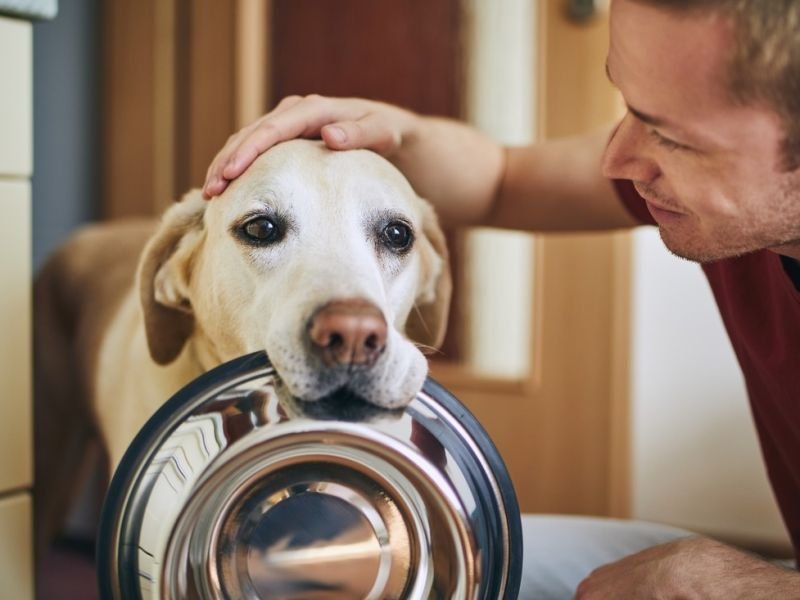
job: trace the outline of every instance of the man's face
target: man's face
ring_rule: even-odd
[[[631,0],[613,0],[611,10],[610,48],[607,61],[609,76],[621,92],[629,110],[610,141],[604,160],[604,172],[607,177],[632,180],[659,226],[663,241],[675,254],[697,261],[710,261],[767,247],[800,258],[800,171],[783,172],[781,149],[783,126],[777,112],[765,106],[739,106],[730,99],[726,89],[727,61],[732,53],[733,25],[719,16],[673,12]]]

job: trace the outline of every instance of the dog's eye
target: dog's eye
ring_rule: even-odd
[[[403,251],[408,249],[411,245],[413,241],[413,235],[409,225],[401,221],[393,221],[384,228],[382,234],[384,242],[390,249],[397,251]]]
[[[281,234],[278,226],[272,219],[265,217],[257,217],[245,223],[242,227],[242,231],[247,238],[260,244],[269,243],[277,240]]]

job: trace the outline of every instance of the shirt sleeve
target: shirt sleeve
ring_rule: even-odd
[[[616,179],[613,183],[620,199],[623,204],[628,211],[639,223],[644,224],[656,225],[656,222],[648,210],[644,201],[638,193],[630,180]]]

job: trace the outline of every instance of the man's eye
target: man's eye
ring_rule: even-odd
[[[401,221],[393,221],[386,226],[382,232],[382,238],[385,245],[390,249],[397,252],[401,252],[409,249],[413,242],[413,234],[409,225]]]
[[[281,236],[281,232],[277,223],[273,220],[267,217],[257,217],[248,221],[242,225],[241,230],[245,237],[250,240],[259,244],[268,244],[279,240]]]
[[[655,139],[658,144],[663,147],[670,150],[688,150],[689,147],[664,136],[654,129],[650,129],[650,133]]]

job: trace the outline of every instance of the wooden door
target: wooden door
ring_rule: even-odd
[[[629,512],[628,350],[630,245],[628,233],[536,236],[534,250],[534,296],[531,308],[531,359],[526,374],[510,379],[479,376],[461,364],[434,365],[433,373],[472,409],[496,441],[509,467],[524,511],[627,516]],[[607,13],[601,12],[581,25],[568,20],[562,1],[549,0],[536,3],[537,105],[540,138],[574,134],[609,123],[620,115],[621,106],[604,73],[607,39]]]
[[[201,185],[206,166],[229,134],[288,94],[314,93],[370,97],[400,104],[421,112],[460,118],[465,116],[465,64],[471,15],[466,0],[109,0],[106,5],[105,189],[107,216],[155,212],[191,185]],[[627,465],[628,239],[621,235],[595,235],[536,237],[534,252],[535,272],[530,363],[523,374],[514,378],[481,376],[465,362],[470,322],[468,297],[458,291],[443,358],[432,363],[432,374],[463,400],[486,426],[508,463],[524,511],[626,515],[628,498]],[[617,101],[603,73],[608,30],[604,13],[578,26],[567,21],[560,0],[539,0],[531,27],[538,51],[538,112],[541,136],[555,136],[584,130],[611,120],[618,111]],[[450,235],[457,278],[468,269],[459,234]]]

